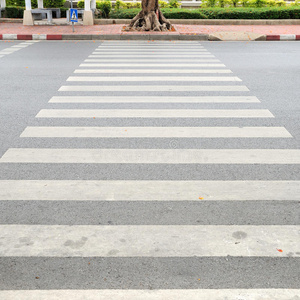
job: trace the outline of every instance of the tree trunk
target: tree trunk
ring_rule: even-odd
[[[158,31],[166,31],[171,30],[172,26],[170,22],[165,18],[159,8],[158,4],[158,0],[142,0],[142,10],[132,19],[130,24],[124,29],[127,31],[133,30],[146,31],[151,31],[149,30]]]

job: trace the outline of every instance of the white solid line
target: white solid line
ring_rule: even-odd
[[[202,46],[196,46],[194,47],[190,45],[187,47],[182,47],[182,45],[178,46],[169,45],[125,45],[116,47],[115,45],[109,46],[108,45],[104,46],[103,47],[102,45],[95,49],[100,50],[116,50],[120,51],[127,50],[142,50],[146,49],[157,50],[182,50],[187,52],[189,51],[196,50],[200,50],[205,48]]]
[[[130,54],[122,54],[118,55],[108,54],[100,54],[96,52],[93,52],[92,55],[89,55],[90,58],[101,58],[105,59],[124,58],[150,58],[152,57],[156,59],[162,59],[169,58],[176,59],[189,58],[194,56],[197,57],[214,57],[214,55],[204,53],[193,55],[187,54],[189,55],[181,54],[183,55],[173,54],[150,54],[146,55],[142,54],[138,55],[137,53],[136,55]]]
[[[4,57],[4,55],[0,55],[0,59],[2,57]]]
[[[43,109],[35,116],[38,118],[272,118],[274,117],[270,111],[266,109],[227,109],[158,109]]]
[[[78,138],[174,138],[172,137],[181,138],[292,138],[289,132],[283,127],[203,127],[65,127],[49,127],[43,126],[45,127],[27,127],[20,136],[23,137],[38,137],[51,138],[55,137]]]
[[[234,86],[213,86],[215,85],[207,86],[198,85],[196,86],[185,86],[173,85],[169,86],[165,85],[160,86],[158,85],[153,86],[153,85],[123,86],[101,86],[97,85],[93,86],[89,85],[78,86],[78,85],[74,86],[62,86],[58,91],[75,91],[94,92],[98,92],[96,91],[102,92],[107,91],[111,92],[126,91],[139,91],[144,92],[163,91],[167,92],[180,91],[213,91],[236,92],[247,92],[250,90],[245,86],[238,85]]]
[[[5,153],[0,160],[0,163],[73,163],[100,164],[197,164],[300,164],[300,150],[296,149],[76,149],[67,149],[61,148],[57,149],[45,148],[10,148]]]
[[[183,74],[192,74],[213,73],[232,73],[232,71],[227,69],[185,69],[179,68],[181,69],[78,69],[73,72],[75,73],[79,73],[83,74],[96,73],[103,74],[118,73],[122,74],[129,73],[153,73],[166,74],[164,73],[170,74],[174,74],[178,73]]]
[[[24,48],[28,47],[28,45],[24,45],[21,44],[12,46],[10,47],[14,48]]]
[[[122,96],[117,97],[109,96],[54,96],[50,99],[49,103],[260,103],[257,97],[253,96],[210,96],[188,97],[171,97],[161,96],[157,97],[145,96],[146,97],[132,96],[128,97]]]
[[[80,64],[80,67],[177,67],[175,68],[184,67],[194,67],[192,68],[201,67],[227,67],[223,64],[219,63],[192,63],[192,62],[187,64],[185,63],[179,63],[181,64],[175,63],[167,63],[169,64],[161,63],[115,63],[109,64],[111,63],[84,63]]]
[[[94,180],[0,180],[0,201],[7,201],[23,200],[50,201],[201,201],[243,201],[247,200],[264,201],[285,201],[300,200],[300,181],[206,181],[170,181],[148,180],[143,181],[133,180],[119,180],[115,181],[107,180],[100,181]]]
[[[2,56],[11,54],[14,52],[10,52],[0,51],[0,55],[2,55]]]
[[[9,47],[11,48],[2,49],[1,52],[15,52],[20,50],[20,48],[15,48]]]
[[[287,257],[291,251],[297,256],[300,242],[299,233],[299,226],[265,225],[256,226],[246,225],[231,225],[227,226],[223,225],[119,225],[115,226],[105,225],[23,225],[0,225],[1,238],[0,252],[2,257],[113,257],[213,257],[228,256],[261,257]],[[26,243],[26,248],[22,242],[23,237],[30,237],[30,243]],[[280,252],[276,249],[288,249]],[[73,247],[74,243],[81,247]]]
[[[87,59],[83,61],[87,63],[92,63],[92,62],[96,63],[100,63],[104,64],[109,63],[132,63],[130,62],[137,63],[160,63],[160,62],[157,58],[151,59],[146,59],[142,58],[142,59],[137,58],[133,59],[128,59],[124,58],[126,59]],[[177,61],[173,59],[162,59],[161,62],[165,64],[166,63],[175,63],[181,66],[183,62],[184,63],[189,63],[191,64],[196,63],[200,63],[219,62],[221,61],[217,59],[203,58],[197,58],[195,59],[182,59],[181,61]]]
[[[136,81],[140,82],[153,81],[165,81],[196,82],[205,82],[209,81],[216,82],[239,82],[243,80],[235,76],[141,76],[137,77],[131,76],[124,77],[114,76],[106,77],[108,76],[70,76],[66,81],[81,82],[111,82],[115,81],[120,82],[132,82]]]
[[[7,300],[39,300],[43,299],[52,300],[70,299],[75,300],[147,300],[197,300],[195,299],[208,300],[259,300],[267,299],[276,300],[296,300],[300,293],[300,289],[171,289],[155,290],[151,289],[145,290],[138,289],[132,290],[124,289],[78,290],[8,290],[0,291],[0,298]]]

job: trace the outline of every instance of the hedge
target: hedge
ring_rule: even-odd
[[[14,7],[6,6],[4,12],[2,12],[3,16],[3,17],[8,18],[23,18],[23,13],[25,9],[25,7]],[[66,12],[68,9],[69,8],[61,7],[61,17],[64,18],[66,17]]]
[[[283,7],[249,8],[206,8],[190,10],[188,9],[174,9],[162,8],[161,10],[166,18],[171,19],[300,19],[300,8],[296,6],[294,7]],[[115,19],[132,19],[141,9],[119,9],[111,12],[109,17]]]
[[[208,19],[300,19],[300,7],[266,7],[264,8],[213,8],[199,9]]]
[[[44,8],[52,8],[63,7],[65,2],[65,0],[44,0],[43,3]],[[6,0],[6,5],[10,7],[25,7],[25,0]],[[31,4],[32,8],[37,8],[37,0],[31,0]]]
[[[167,19],[207,19],[207,17],[202,13],[198,10],[180,9],[172,8],[162,8],[161,10],[164,15]],[[121,19],[132,19],[135,15],[139,13],[140,9],[119,9],[121,10],[116,10],[110,13],[110,18]]]

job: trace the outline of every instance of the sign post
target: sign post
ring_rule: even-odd
[[[74,22],[78,22],[78,13],[77,9],[74,9],[73,6],[73,1],[71,0],[70,18],[70,20],[72,23],[72,29],[74,33]]]

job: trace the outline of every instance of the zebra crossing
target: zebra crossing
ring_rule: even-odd
[[[30,40],[30,41],[23,42],[16,45],[10,46],[12,47],[5,48],[0,50],[0,58],[5,57],[5,56],[13,53],[27,47],[36,43],[40,41],[34,41]]]
[[[300,149],[285,149],[275,146],[281,141],[293,141],[293,136],[286,128],[276,123],[276,118],[229,69],[197,42],[142,42],[108,41],[102,43],[73,73],[49,101],[49,106],[37,112],[35,124],[29,124],[20,135],[20,141],[31,141],[31,147],[9,148],[0,159],[0,167],[18,166],[20,174],[0,181],[0,202],[4,216],[0,226],[0,270],[10,269],[15,276],[3,277],[0,284],[0,299],[150,299],[259,300],[263,299],[286,300],[300,298],[299,279],[299,216],[296,209],[300,198],[300,181],[297,175],[274,178],[266,172],[272,168],[291,170],[300,163]],[[25,214],[23,208],[32,210],[32,214]]]

